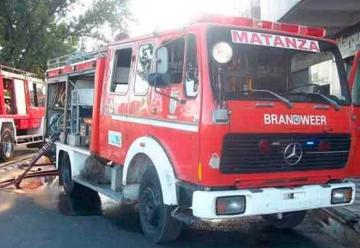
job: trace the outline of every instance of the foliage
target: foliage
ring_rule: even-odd
[[[0,64],[3,64],[40,73],[46,69],[46,62],[48,59],[67,54],[74,51],[78,42],[80,37],[87,36],[105,39],[101,32],[101,28],[105,25],[111,26],[113,33],[126,31],[128,22],[131,18],[129,13],[127,0],[91,0],[92,4],[81,0],[0,0]]]

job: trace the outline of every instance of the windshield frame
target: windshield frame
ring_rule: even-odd
[[[317,41],[320,43],[323,43],[327,45],[332,46],[332,49],[328,49],[333,53],[338,73],[341,93],[344,98],[343,100],[337,100],[336,102],[341,106],[347,106],[351,104],[351,94],[346,73],[345,68],[341,54],[337,45],[335,41],[320,37],[307,36],[301,35],[303,34],[290,33],[274,30],[269,30],[251,27],[242,27],[231,25],[208,24],[205,39],[206,44],[205,49],[208,59],[206,66],[208,67],[209,79],[213,94],[217,101],[222,101],[219,99],[219,95],[223,94],[223,100],[227,100],[224,93],[219,94],[216,89],[216,85],[219,82],[213,82],[216,81],[213,77],[214,71],[213,73],[212,63],[215,63],[211,54],[211,50],[214,44],[211,41],[210,37],[212,32],[217,29],[221,30],[229,30],[230,33],[232,29],[233,30],[248,31],[252,32],[265,33],[294,37]],[[230,100],[251,101],[257,101],[261,100],[266,101],[280,101],[274,97],[266,96],[268,97],[246,97],[242,98],[232,99]],[[322,103],[329,104],[324,101],[307,100],[305,101],[291,101],[297,103]],[[280,94],[281,96],[286,97],[286,95]],[[308,98],[311,98],[310,93]],[[223,42],[225,40],[218,40]]]

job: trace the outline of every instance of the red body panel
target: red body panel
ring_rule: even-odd
[[[90,70],[95,69],[96,65],[96,60],[91,60],[77,64],[71,65],[67,65],[60,68],[51,69],[46,72],[48,78],[56,77],[60,75],[67,74],[74,72],[79,72],[86,71]]]
[[[94,104],[92,120],[92,129],[95,130],[99,130],[100,126],[100,117],[99,119],[100,112],[100,108],[102,92],[104,75],[104,70],[106,62],[106,58],[99,58],[96,62],[96,74],[94,90]],[[99,140],[100,132],[96,131],[92,131],[91,144],[91,150],[95,153],[99,154]]]

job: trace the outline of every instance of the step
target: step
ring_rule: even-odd
[[[43,137],[42,134],[34,134],[36,135],[32,134],[34,135],[22,135],[15,137],[18,139],[28,139],[37,138],[41,138]]]
[[[110,184],[97,184],[95,183],[82,178],[79,176],[75,177],[73,177],[73,181],[74,181],[88,188],[92,189],[97,192],[104,195],[117,202],[123,202],[124,200],[123,193],[121,192],[114,191],[110,188]]]

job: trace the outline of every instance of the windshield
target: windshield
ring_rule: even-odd
[[[243,31],[239,31],[235,29],[213,27],[208,32],[209,62],[213,90],[220,94],[226,100],[280,100],[273,94],[269,94],[269,91],[285,98],[292,102],[311,102],[345,104],[349,104],[349,95],[345,73],[340,55],[335,45],[326,42],[281,35],[276,35]],[[232,57],[229,63],[222,64],[216,62],[212,55],[212,49],[218,42],[226,42],[232,47]]]

